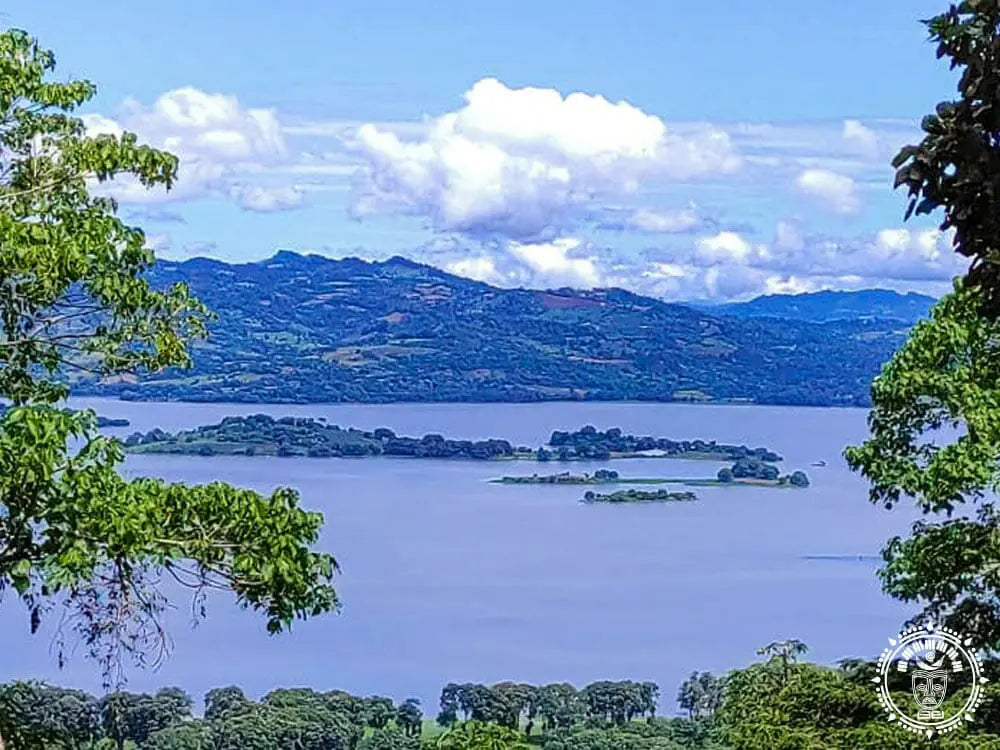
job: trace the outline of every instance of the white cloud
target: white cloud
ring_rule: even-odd
[[[936,230],[885,229],[867,237],[852,239],[812,238],[804,236],[797,225],[784,221],[777,224],[774,243],[753,245],[737,233],[723,232],[711,237],[698,238],[693,253],[683,261],[697,265],[723,263],[733,266],[745,266],[802,278],[855,276],[872,280],[873,284],[881,280],[910,281],[947,281],[964,272],[967,262],[951,249],[950,235]]]
[[[713,236],[700,238],[695,242],[696,255],[700,260],[710,263],[714,263],[722,261],[728,261],[738,263],[747,263],[750,259],[754,249],[746,240],[737,233],[729,231],[723,231]]]
[[[243,185],[236,185],[231,188],[230,194],[240,206],[248,210],[259,212],[270,212],[288,210],[296,207],[301,204],[304,194],[303,190],[297,186],[278,186],[274,187]]]
[[[448,263],[443,267],[450,273],[494,285],[502,285],[505,280],[504,276],[497,268],[496,264],[492,258],[486,255],[469,258],[465,258]]]
[[[879,140],[875,132],[857,120],[850,119],[844,121],[842,133],[843,140],[862,155],[866,157],[873,158],[879,154]]]
[[[850,177],[826,169],[808,169],[800,173],[796,181],[796,187],[803,193],[822,202],[828,209],[839,214],[854,214],[860,209],[860,198],[855,181]]]
[[[145,235],[145,247],[157,254],[171,250],[172,240],[170,233],[151,233]]]
[[[552,242],[544,243],[524,243],[512,242],[509,247],[510,253],[540,275],[553,283],[563,283],[590,288],[601,285],[601,276],[594,258],[586,257],[571,257],[571,253],[582,245],[579,239],[571,238],[560,238]]]
[[[276,113],[268,109],[245,108],[232,96],[186,87],[164,93],[148,108],[135,100],[125,101],[116,120],[97,114],[85,115],[83,119],[89,134],[135,132],[143,142],[179,156],[178,180],[169,194],[162,189],[148,190],[135,180],[118,179],[99,188],[124,203],[147,203],[168,200],[198,199],[212,193],[229,194],[235,176],[241,173],[254,172],[287,159],[288,151]]]
[[[797,252],[805,248],[805,239],[801,227],[797,222],[786,220],[779,220],[776,225],[775,229],[774,246],[779,251]]]
[[[696,207],[692,205],[685,209],[672,211],[664,210],[638,209],[627,220],[627,227],[635,230],[652,233],[682,233],[691,231],[702,224],[702,219],[699,214]]]
[[[726,132],[706,125],[682,136],[669,130],[661,119],[625,102],[612,103],[602,97],[575,92],[564,97],[556,90],[535,88],[511,89],[495,79],[482,79],[465,94],[465,107],[432,120],[425,136],[408,141],[391,131],[369,123],[360,127],[351,145],[366,161],[363,184],[355,208],[358,213],[397,212],[431,216],[438,228],[467,232],[495,232],[519,239],[534,238],[551,226],[567,224],[574,211],[603,196],[620,196],[634,193],[644,182],[654,179],[690,179],[735,171],[741,163]]]

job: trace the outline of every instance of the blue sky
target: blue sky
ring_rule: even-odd
[[[920,116],[953,93],[953,75],[938,61],[918,20],[942,11],[945,3],[908,0],[653,2],[332,2],[191,2],[82,4],[61,0],[7,2],[0,23],[27,29],[58,54],[58,77],[86,77],[98,84],[100,95],[85,109],[93,132],[129,131],[181,155],[181,180],[172,194],[145,194],[129,183],[105,186],[164,257],[207,255],[231,261],[258,260],[281,248],[378,259],[400,254],[503,286],[621,286],[670,299],[736,299],[761,293],[879,286],[939,293],[963,269],[932,221],[902,225],[903,195],[892,194],[888,161],[899,146],[917,137]]]

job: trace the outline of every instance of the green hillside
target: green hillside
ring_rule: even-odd
[[[819,324],[804,321],[722,317],[615,289],[589,291],[500,289],[396,257],[381,264],[280,252],[267,261],[236,266],[201,258],[180,263],[162,262],[151,273],[157,285],[183,281],[218,315],[209,341],[195,347],[193,370],[100,384],[82,379],[74,383],[76,393],[116,395],[126,399],[259,402],[530,401],[559,399],[740,401],[804,405],[865,405],[871,378],[904,338],[906,326],[899,322],[842,320]]]

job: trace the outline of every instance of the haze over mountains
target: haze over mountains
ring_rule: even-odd
[[[775,404],[867,405],[869,383],[931,298],[882,292],[824,293],[758,300],[709,310],[662,302],[619,289],[579,290],[500,289],[401,258],[372,263],[352,258],[337,260],[282,251],[262,262],[232,265],[201,257],[178,263],[161,261],[150,274],[156,286],[182,281],[218,315],[208,342],[196,345],[194,370],[165,372],[139,381],[104,383],[77,380],[74,391],[143,399],[256,402],[531,401],[554,399],[621,400],[733,400]]]

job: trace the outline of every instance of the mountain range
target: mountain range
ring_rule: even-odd
[[[380,263],[280,252],[264,261],[236,265],[199,257],[182,262],[160,261],[149,274],[156,287],[182,281],[218,315],[208,340],[194,345],[194,369],[104,382],[74,381],[74,393],[112,395],[126,399],[261,402],[537,401],[559,399],[600,400],[721,401],[803,405],[867,405],[871,379],[904,338],[923,301],[905,296],[900,304],[888,304],[882,291],[868,296],[807,295],[785,300],[770,298],[708,310],[664,302],[619,289],[552,290],[501,289],[398,257]]]
[[[912,324],[927,316],[937,299],[926,295],[912,292],[903,294],[895,291],[882,289],[867,289],[855,291],[832,291],[828,290],[801,294],[780,294],[761,296],[746,302],[733,303],[702,308],[716,314],[743,317],[775,317],[817,322],[870,318],[885,320],[897,320]]]

